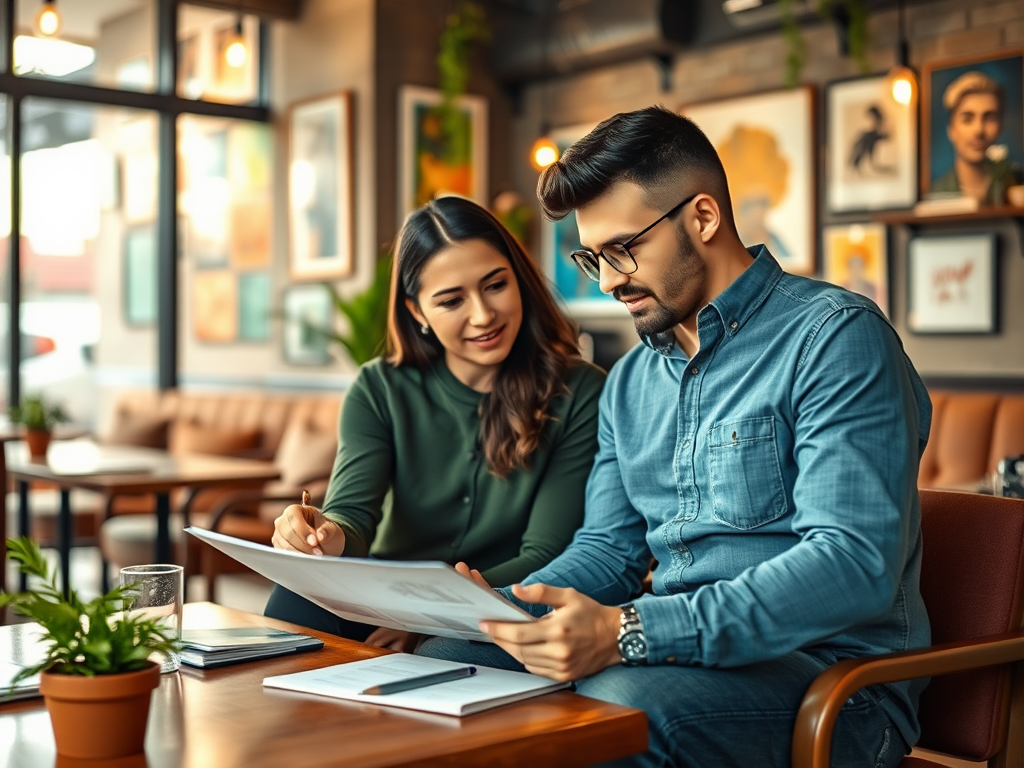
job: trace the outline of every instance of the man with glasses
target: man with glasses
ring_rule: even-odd
[[[560,680],[575,680],[581,694],[644,709],[650,721],[648,752],[624,763],[645,766],[789,766],[792,728],[801,699],[815,676],[840,659],[928,645],[929,625],[919,590],[921,539],[916,476],[931,421],[928,395],[889,323],[872,301],[827,284],[784,273],[763,244],[745,248],[736,232],[726,178],[715,148],[691,121],[657,107],[614,116],[570,148],[541,178],[537,190],[546,215],[557,219],[575,210],[583,248],[570,255],[582,271],[629,309],[642,342],[613,367],[601,399],[598,455],[588,483],[585,524],[564,554],[504,594],[542,620],[531,624],[483,623],[499,648],[434,639],[421,652],[525,669]],[[834,766],[894,766],[917,738],[918,681],[871,687],[850,698],[839,719],[832,752]],[[652,594],[639,595],[652,555],[656,561]]]

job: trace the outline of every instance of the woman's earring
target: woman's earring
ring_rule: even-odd
[[[420,327],[421,334],[425,336],[429,335],[430,331],[430,327],[426,323],[422,323]]]

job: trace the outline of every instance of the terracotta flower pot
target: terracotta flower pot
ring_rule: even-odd
[[[28,429],[25,433],[25,440],[28,446],[31,459],[45,459],[52,435],[50,431],[42,430]]]
[[[160,684],[160,668],[156,663],[138,672],[88,677],[47,673],[41,675],[40,689],[51,718],[57,753],[67,757],[87,759],[113,759],[143,752],[152,691]]]

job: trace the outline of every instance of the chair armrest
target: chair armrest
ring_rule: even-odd
[[[1006,633],[897,653],[841,661],[820,674],[811,685],[804,697],[797,715],[792,744],[792,768],[828,768],[834,727],[843,704],[858,690],[871,685],[946,674],[1017,661],[1024,659],[1024,633]]]
[[[214,507],[210,514],[210,530],[217,531],[223,517],[233,511],[239,506],[248,503],[277,502],[284,502],[297,503],[299,495],[298,491],[286,494],[267,494],[258,490],[236,492],[226,497]],[[321,499],[314,497],[313,504],[317,507],[322,503]]]

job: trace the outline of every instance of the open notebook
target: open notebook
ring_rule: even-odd
[[[348,700],[457,716],[464,716],[509,703],[569,687],[571,683],[561,683],[529,673],[509,671],[476,665],[476,674],[447,682],[386,695],[360,693],[370,687],[467,666],[459,663],[401,653],[397,653],[296,673],[265,678],[263,686]]]

